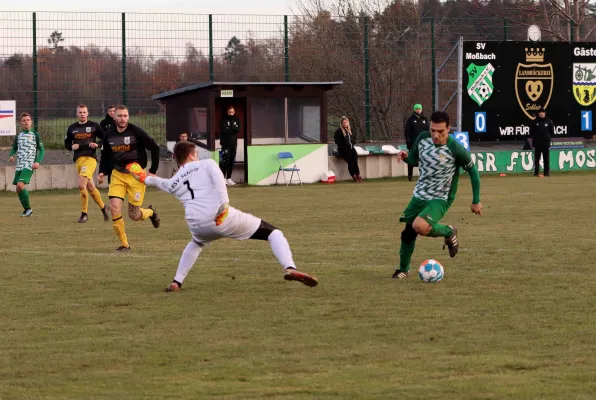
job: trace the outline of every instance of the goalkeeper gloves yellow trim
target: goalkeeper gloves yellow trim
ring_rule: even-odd
[[[225,203],[223,204],[222,204],[218,211],[218,214],[215,219],[216,226],[220,226],[224,222],[228,215],[229,207],[229,203]]]
[[[142,183],[144,183],[147,176],[147,174],[145,170],[137,163],[129,163],[125,168],[134,178]]]

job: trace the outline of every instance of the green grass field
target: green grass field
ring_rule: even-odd
[[[265,399],[592,399],[596,390],[595,274],[592,203],[596,182],[592,174],[560,174],[546,180],[528,177],[482,178],[483,217],[474,216],[469,210],[471,190],[464,176],[456,202],[443,221],[459,227],[460,253],[452,260],[443,252],[441,239],[420,238],[413,259],[416,264],[427,258],[437,258],[445,267],[445,279],[439,284],[424,284],[415,275],[404,281],[391,279],[400,237],[399,215],[408,201],[414,184],[403,180],[370,181],[360,185],[344,183],[328,186],[231,188],[231,204],[281,227],[290,242],[298,267],[319,277],[320,286],[313,288],[282,280],[282,272],[266,242],[220,241],[205,249],[179,293],[165,293],[189,236],[178,200],[151,189],[145,199],[161,210],[162,226],[156,231],[149,222],[126,222],[133,255],[115,255],[118,243],[110,223],[104,224],[94,203],[90,203],[90,222],[78,225],[79,208],[78,192],[32,192],[33,217],[19,219],[20,207],[15,193],[0,193],[0,222],[3,228],[0,269],[2,278],[0,332],[0,399]]]

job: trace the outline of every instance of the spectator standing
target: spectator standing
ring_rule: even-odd
[[[534,176],[550,176],[550,152],[551,138],[554,134],[554,124],[551,119],[547,117],[545,109],[542,106],[538,111],[538,115],[532,124],[530,130],[530,136],[532,139],[532,145],[534,148]],[[543,165],[544,175],[539,175],[540,167],[540,160],[543,156]]]
[[[423,115],[422,110],[421,104],[415,104],[413,113],[411,117],[406,121],[405,130],[406,145],[409,152],[410,151],[414,142],[421,133],[429,130],[429,124],[427,118]],[[412,179],[414,166],[409,164],[408,165],[408,180],[411,181]]]
[[[231,179],[236,156],[237,150],[237,141],[240,130],[240,119],[235,114],[234,106],[228,106],[226,114],[222,118],[220,126],[220,142],[222,149],[222,172],[226,180],[226,186],[233,186],[236,184]]]

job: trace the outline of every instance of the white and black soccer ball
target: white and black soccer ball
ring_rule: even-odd
[[[488,98],[490,94],[490,89],[489,85],[485,84],[483,84],[479,86],[478,91],[481,97],[486,98]]]
[[[441,263],[433,259],[430,259],[423,261],[419,268],[419,276],[422,281],[428,283],[436,283],[442,280],[444,276],[444,269]]]

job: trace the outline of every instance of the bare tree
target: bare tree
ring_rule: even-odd
[[[512,2],[497,4],[486,4],[478,3],[476,7],[489,11],[492,15],[508,19],[511,23],[525,27],[536,24],[548,35],[550,39],[564,41],[587,41],[595,39],[596,6],[588,0],[517,0]]]
[[[297,7],[302,16],[293,24],[291,46],[292,59],[300,59],[298,72],[308,78],[338,80],[343,80],[344,84],[331,92],[329,100],[330,122],[335,124],[341,115],[347,115],[353,122],[359,133],[359,140],[362,141],[366,120],[364,99],[365,87],[365,63],[369,66],[371,140],[394,140],[403,134],[404,121],[415,102],[430,106],[430,44],[429,27],[420,16],[419,4],[409,2],[376,0],[365,2],[350,0],[340,0],[324,3],[320,0],[298,0]],[[368,39],[367,58],[365,61],[365,31]],[[292,67],[292,76],[296,74],[296,67]]]
[[[64,42],[64,38],[62,37],[62,33],[57,31],[53,31],[47,40],[47,43],[51,45],[52,50],[55,52],[62,48],[61,43]]]

